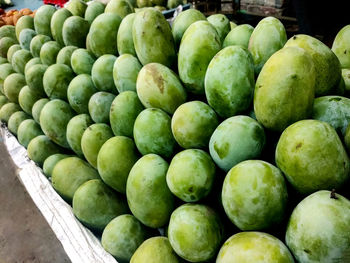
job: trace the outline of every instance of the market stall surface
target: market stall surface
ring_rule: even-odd
[[[9,155],[1,137],[0,138],[0,262],[3,263],[59,263],[65,263],[70,261],[61,244],[56,237],[48,224],[35,205],[16,175],[16,168]]]

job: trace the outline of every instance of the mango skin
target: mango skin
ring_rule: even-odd
[[[143,242],[135,252],[131,258],[130,263],[141,263],[146,262],[161,263],[165,262],[170,263],[180,263],[181,261],[176,254],[172,248],[167,237],[158,236],[150,238]]]
[[[3,84],[6,77],[15,72],[11,64],[9,63],[4,63],[0,65],[0,90],[1,94],[4,94]]]
[[[91,76],[87,74],[80,74],[72,79],[72,80],[69,84],[67,91],[67,95],[69,103],[74,110],[78,113],[89,113],[88,104],[91,97],[91,96],[97,92],[97,90],[93,83]]]
[[[40,166],[42,166],[44,162],[47,158],[53,154],[54,154],[58,153],[62,151],[62,149],[51,141],[47,136],[43,135],[39,135],[31,140],[28,145],[27,150],[28,153],[28,157]]]
[[[92,22],[89,33],[89,48],[96,57],[99,57],[105,54],[113,54],[111,55],[117,54],[117,33],[122,19],[118,15],[111,13],[105,13],[100,15]],[[110,43],[107,46],[106,43]]]
[[[342,69],[342,77],[344,81],[344,92],[346,97],[349,97],[350,93],[350,69]]]
[[[235,29],[233,28],[237,27],[237,24],[235,22],[231,21],[230,22],[230,30]]]
[[[340,96],[325,96],[314,99],[312,119],[323,121],[329,123],[338,133],[344,136],[347,128],[350,121],[350,99]]]
[[[51,99],[58,99],[67,100],[67,92],[68,86],[71,81],[74,77],[74,74],[72,70],[67,66],[63,64],[54,64],[50,66],[49,66],[45,72],[43,78],[43,85],[46,95]]]
[[[193,148],[204,148],[208,147],[209,141],[212,134],[218,125],[219,121],[215,111],[203,102],[199,101],[190,101],[179,106],[175,112],[172,118],[171,123],[171,127],[173,135],[178,144],[182,147],[186,149]]]
[[[258,158],[265,144],[266,139],[263,127],[255,120],[247,116],[240,115],[242,116],[235,116],[227,119],[218,126],[210,138],[209,147],[210,154],[216,164],[222,169],[227,172],[234,166],[240,162],[245,160]]]
[[[273,17],[266,17],[260,21],[253,31],[249,40],[248,49],[252,55],[255,67],[255,74],[258,75],[266,62],[274,53],[282,48],[285,44],[287,40],[287,37],[285,29],[282,23],[277,19]]]
[[[338,32],[335,38],[332,46],[332,50],[334,53],[338,58],[341,65],[341,68],[350,68],[350,50],[347,44],[350,40],[350,25],[346,25]]]
[[[66,134],[67,141],[71,149],[80,157],[84,157],[84,156],[81,145],[81,140],[84,132],[89,126],[93,124],[93,122],[91,118],[88,114],[82,114],[74,116],[72,119],[71,118],[67,125]]]
[[[110,188],[106,185],[99,179],[95,179],[86,182],[79,187],[76,191],[73,198],[73,212],[76,217],[85,225],[89,228],[98,232],[102,232],[108,223],[114,218],[120,215],[128,213],[128,208],[126,203],[124,197],[118,195]]]
[[[31,53],[27,50],[22,49],[15,52],[12,57],[12,61],[11,61],[13,69],[18,73],[24,74],[24,71],[26,63],[32,59],[32,57]]]
[[[132,28],[135,17],[135,13],[131,13],[126,16],[125,17],[122,21],[119,28],[117,36],[117,44],[118,52],[120,55],[125,54],[129,54],[135,56],[136,56],[136,52],[134,46],[133,38],[132,33]]]
[[[209,104],[221,117],[226,118],[233,116],[245,111],[250,107],[253,97],[255,81],[254,76],[254,63],[250,54],[246,49],[238,46],[231,46],[223,49],[212,59],[208,66],[205,78],[205,93]]]
[[[171,214],[174,208],[174,198],[169,189],[166,183],[166,174],[168,167],[168,163],[158,155],[154,154],[148,154],[139,159],[132,168],[127,179],[126,194],[129,207],[134,216],[145,225],[152,228],[158,228],[163,226],[168,223]]]
[[[103,13],[104,13],[105,6],[103,3],[96,1],[94,1],[89,4],[86,10],[84,15],[84,19],[88,21],[90,25],[92,25],[91,24],[97,16]]]
[[[268,263],[272,262],[277,263],[294,263],[293,257],[287,247],[280,240],[273,236],[269,234],[261,232],[242,232],[234,235],[229,238],[224,244],[220,250],[215,263],[249,263],[251,262]]]
[[[27,28],[22,30],[19,36],[19,42],[22,49],[26,49],[26,50],[30,51],[30,44],[32,40],[37,34],[33,29],[32,29]]]
[[[94,168],[97,168],[97,159],[98,153],[103,144],[110,138],[113,137],[113,133],[111,129],[107,124],[99,123],[97,124],[93,124],[86,128],[81,138],[81,148],[85,158]]]
[[[196,149],[187,149],[176,154],[171,161],[166,177],[168,187],[173,194],[185,202],[196,202],[208,195],[212,188],[215,177],[216,168],[214,163],[209,154],[208,154],[202,150]]]
[[[341,67],[338,59],[334,53],[323,43],[317,39],[307,35],[296,35],[289,39],[284,47],[295,46],[302,48],[311,56],[315,66],[316,75],[315,88],[315,96],[334,95],[334,91],[339,83],[341,76]]]
[[[18,97],[19,104],[23,110],[25,112],[30,115],[32,114],[32,108],[35,102],[41,98],[39,95],[27,86],[24,86],[20,91]]]
[[[11,38],[16,39],[16,37],[15,26],[11,25],[4,25],[1,27],[0,34],[0,38],[6,37],[10,37]]]
[[[287,179],[296,190],[303,194],[308,194],[323,189],[336,189],[342,185],[349,177],[350,166],[348,157],[342,143],[333,127],[325,122],[314,120],[304,120],[295,123],[288,127],[282,134],[277,145],[275,159],[277,165],[285,175]],[[311,164],[320,164],[318,165],[309,165]]]
[[[85,17],[84,16],[85,12],[87,8],[87,5],[85,1],[83,0],[71,0],[66,8],[75,16]]]
[[[35,31],[39,34],[47,35],[51,38],[52,37],[50,25],[51,21],[51,19],[56,10],[55,6],[49,5],[43,5],[37,9],[34,19],[34,25]]]
[[[119,15],[123,20],[128,14],[133,13],[134,13],[134,9],[130,2],[127,0],[113,0],[109,1],[105,8],[104,12],[107,13],[113,13]]]
[[[176,209],[171,216],[168,228],[168,237],[171,245],[176,253],[183,258],[191,262],[201,262],[208,261],[215,256],[220,245],[222,238],[223,229],[219,218],[215,211],[207,206],[198,204],[184,204]]]
[[[0,110],[1,108],[1,107],[7,103],[8,103],[8,100],[5,96],[1,95],[0,96]]]
[[[35,121],[31,119],[27,119],[27,120],[22,121],[18,128],[17,133],[17,138],[20,144],[27,148],[30,141],[36,137],[40,135],[44,135],[44,134],[41,129],[39,124],[35,122]],[[1,110],[0,112],[1,114]]]
[[[18,103],[18,98],[20,91],[26,84],[24,75],[19,73],[13,73],[7,77],[6,78],[4,82],[4,92],[9,101],[12,102]]]
[[[117,96],[113,101],[111,106],[109,115],[110,125],[113,131],[116,136],[126,136],[133,139],[133,132],[134,124],[136,119],[139,114],[144,108],[137,95],[135,91],[125,91]]]
[[[210,15],[207,19],[208,22],[214,26],[217,31],[218,32],[221,43],[223,42],[226,36],[230,31],[231,29],[230,22],[226,16],[222,14],[213,14],[215,15]]]
[[[30,70],[28,69],[34,65],[40,64],[42,65],[40,58],[36,57],[34,57],[28,61],[25,66],[24,71],[24,75],[26,75],[28,70]]]
[[[100,179],[98,172],[85,161],[77,157],[68,157],[61,160],[54,166],[51,179],[53,188],[59,193],[61,197],[70,202],[72,201],[75,191],[83,184],[88,181],[94,179]]]
[[[136,86],[137,78],[138,74],[142,67],[140,63],[137,58],[132,55],[128,54],[123,54],[118,57],[115,62],[113,68],[113,78],[115,86],[117,89],[119,93],[121,93],[125,91],[136,91]]]
[[[31,52],[33,57],[40,57],[40,51],[43,44],[47,42],[51,41],[50,37],[49,37],[45,35],[37,34],[37,35],[33,37],[30,43],[30,52]]]
[[[289,125],[299,120],[309,118],[311,114],[315,91],[315,85],[316,73],[314,64],[310,56],[303,49],[295,47],[286,47],[272,55],[266,63],[260,73],[256,82],[254,97],[254,111],[258,121],[268,129],[281,132]]]
[[[85,49],[80,48],[82,49],[77,49],[73,51],[71,58],[71,66],[73,70],[77,75],[82,74],[87,74],[91,75],[91,70],[94,63],[96,59],[92,53]]]
[[[25,119],[30,119],[30,116],[24,112],[22,111],[18,111],[14,113],[10,116],[10,117],[8,121],[8,129],[15,135],[17,135],[18,128],[22,121],[27,120]]]
[[[172,155],[176,143],[171,131],[171,118],[162,110],[153,108],[149,108],[142,111],[135,120],[133,133],[135,142],[136,145],[141,154],[145,155],[151,153],[158,154],[164,157],[169,157]]]
[[[221,43],[220,38],[215,28],[207,21],[197,21],[190,25],[182,37],[178,55],[178,69],[180,78],[184,85],[187,91],[197,94],[204,94],[204,83],[205,73],[209,64],[209,63],[216,53],[220,51],[221,47]]]
[[[148,237],[147,230],[133,215],[124,214],[126,215],[121,215],[115,218],[107,225],[102,234],[101,242],[104,249],[115,257],[121,263],[125,262],[129,262],[134,253],[137,249]]]
[[[57,55],[56,62],[58,64],[64,64],[70,67],[71,67],[71,59],[72,53],[78,48],[74,46],[67,46],[63,48],[62,48]]]
[[[348,234],[350,230],[350,201],[339,194],[335,194],[336,199],[331,198],[331,192],[323,190],[310,195],[300,202],[294,210],[291,216],[287,227],[286,238],[286,242],[298,262],[312,263],[321,262],[346,262],[348,259],[348,254],[350,238]]]
[[[25,79],[29,87],[40,96],[46,96],[43,84],[43,78],[46,71],[48,67],[47,65],[39,64],[35,65],[34,65],[28,69],[25,75]]]
[[[3,122],[7,123],[11,115],[16,112],[21,110],[20,106],[17,104],[13,102],[8,102],[1,107],[0,112],[0,120]]]
[[[144,65],[154,62],[162,64],[169,67],[174,63],[176,56],[174,41],[172,35],[170,26],[161,12],[152,8],[147,8],[135,14],[135,17],[132,30],[134,46],[139,61]]]
[[[111,138],[104,143],[99,152],[97,158],[97,163],[98,171],[103,181],[109,186],[115,190],[121,193],[126,194],[126,184],[129,173],[134,164],[139,159],[139,155],[136,147],[132,139],[122,136],[117,136]]]
[[[42,64],[50,66],[51,65],[56,63],[56,61],[58,54],[61,49],[61,46],[55,41],[49,41],[45,43],[44,43],[41,48],[40,51],[40,55],[39,55],[42,62]]]
[[[66,46],[76,46],[81,48],[85,48],[86,44],[86,37],[89,31],[89,27],[90,27],[89,23],[81,17],[79,16],[70,16],[65,20],[63,25],[62,32],[63,41]]]
[[[32,112],[31,115],[32,115],[34,120],[39,124],[40,124],[40,117],[41,111],[45,104],[49,102],[49,99],[45,98],[42,98],[35,102],[32,108]]]
[[[147,108],[157,108],[161,109],[170,114],[173,114],[178,107],[186,101],[187,94],[180,81],[178,77],[172,70],[161,64],[157,63],[149,63],[142,68],[139,73],[137,79],[136,87],[138,96],[143,105]]]
[[[258,160],[248,160],[240,163],[233,167],[228,173],[225,178],[222,190],[222,201],[226,214],[235,225],[241,230],[246,231],[267,229],[281,222],[284,218],[286,210],[288,197],[286,184],[283,176],[280,170],[276,167],[266,162]]]
[[[111,55],[103,55],[96,60],[92,67],[91,73],[92,79],[94,83],[96,88],[101,91],[116,93],[116,88],[114,84],[113,73],[113,67],[115,62],[117,58],[115,56]]]
[[[7,57],[8,49],[13,45],[17,44],[17,41],[11,38],[8,37],[4,37],[0,39],[0,56],[4,58],[6,58]]]
[[[180,13],[175,19],[172,25],[172,33],[176,47],[178,48],[180,44],[182,38],[185,32],[190,25],[195,22],[201,20],[206,20],[206,17],[199,11],[195,9],[189,9]]]
[[[15,31],[17,40],[19,41],[19,36],[21,31],[26,28],[33,29],[34,31],[34,21],[33,17],[26,15],[25,15],[21,17],[17,20],[17,22],[15,26]]]
[[[19,44],[15,44],[10,47],[9,48],[7,52],[7,59],[9,63],[12,63],[12,57],[15,52],[21,49],[21,48]]]
[[[223,46],[224,48],[228,46],[237,45],[242,46],[240,47],[248,48],[249,42],[250,37],[254,29],[255,28],[248,24],[244,24],[235,27],[228,33],[223,42]]]
[[[64,154],[57,153],[59,154],[54,154],[50,156],[44,161],[43,165],[43,169],[44,175],[48,178],[50,178],[52,175],[53,170],[55,166],[59,161],[69,157],[71,156]]]
[[[62,37],[63,26],[66,19],[72,16],[72,13],[68,10],[65,8],[60,8],[62,9],[58,9],[52,16],[50,26],[52,37],[55,41],[56,41],[62,46],[64,46],[63,35]]]
[[[111,106],[112,103],[115,97],[115,95],[111,93],[105,92],[98,92],[91,96],[91,97],[88,104],[89,113],[91,117],[94,121],[96,123],[105,123],[109,124],[109,114]]]
[[[43,131],[45,135],[49,137],[52,141],[65,148],[69,149],[69,145],[66,138],[66,131],[67,125],[69,121],[74,115],[74,113],[69,104],[61,100],[55,99],[47,103],[43,108],[40,114],[40,124]]]

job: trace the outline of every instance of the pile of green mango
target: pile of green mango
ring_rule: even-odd
[[[29,158],[41,167],[59,195],[72,206],[74,215],[87,227],[101,236],[102,246],[120,262],[143,263],[212,262],[223,263],[283,263],[350,262],[350,194],[349,190],[350,160],[350,25],[344,27],[337,35],[331,49],[314,37],[300,34],[287,39],[284,25],[274,17],[263,18],[255,28],[247,24],[237,25],[220,14],[205,17],[199,10],[189,9],[177,15],[171,26],[157,8],[166,4],[163,0],[111,0],[106,6],[97,0],[88,4],[80,0],[71,0],[66,8],[57,9],[47,4],[38,9],[35,17],[23,16],[15,26],[0,27],[0,119],[27,150]],[[181,2],[169,0],[168,5],[173,7]]]

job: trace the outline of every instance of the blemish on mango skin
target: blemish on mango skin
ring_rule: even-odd
[[[226,157],[228,153],[229,149],[229,145],[228,143],[224,143],[221,147],[216,143],[214,145],[214,149],[218,155],[220,159],[222,159]]]
[[[148,75],[152,76],[153,80],[159,89],[162,94],[164,93],[164,79],[157,69],[156,65],[154,64],[150,64],[152,65],[148,65],[148,69],[150,72],[150,74]]]
[[[301,142],[297,144],[295,148],[298,149],[302,146],[302,143]]]

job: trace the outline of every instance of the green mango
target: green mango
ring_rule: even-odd
[[[37,34],[33,29],[32,29],[27,28],[22,30],[19,36],[19,42],[22,49],[26,49],[26,50],[30,51],[30,44],[32,40]]]
[[[66,133],[67,125],[69,121],[74,115],[74,113],[69,104],[61,100],[55,99],[45,104],[40,114],[40,124],[44,134],[54,142],[63,147],[69,149],[69,145],[66,138]]]
[[[174,41],[172,35],[170,26],[161,12],[151,8],[147,8],[135,14],[135,16],[132,31],[135,50],[139,61],[144,65],[153,62],[159,63],[169,67],[175,62],[176,56]]]
[[[24,86],[20,91],[18,96],[18,100],[19,104],[23,110],[25,112],[30,115],[32,114],[32,108],[35,102],[41,98],[41,96],[39,95],[28,86]]]
[[[90,24],[86,20],[79,16],[70,16],[64,21],[62,31],[62,35],[63,41],[66,46],[74,46],[82,48],[85,48],[86,44],[86,37],[89,31]]]
[[[25,78],[24,75],[23,75],[19,73],[13,73],[7,77],[6,78],[4,82],[4,93],[10,102],[18,103],[18,98],[20,91],[26,84]]]
[[[349,97],[350,93],[350,69],[342,69],[342,77],[344,81],[344,92],[346,97]]]
[[[51,32],[50,23],[51,25],[51,19],[56,10],[55,6],[49,5],[42,5],[42,6],[38,8],[35,14],[34,19],[34,27],[37,34],[42,34],[47,36],[52,37]]]
[[[42,64],[50,66],[51,65],[56,63],[56,61],[58,54],[61,49],[61,46],[55,41],[48,41],[42,45],[39,56],[42,62]]]
[[[83,184],[88,181],[94,179],[100,179],[98,172],[85,161],[77,157],[69,157],[61,160],[54,166],[51,179],[53,188],[59,193],[61,197],[70,202],[72,201],[75,191]]]
[[[53,39],[62,46],[66,45],[65,44],[63,40],[63,34],[62,36],[63,27],[64,23],[67,19],[68,18],[72,16],[72,14],[69,10],[65,8],[60,8],[62,9],[58,9],[53,15],[51,19],[51,23],[50,26]]]
[[[315,88],[316,70],[312,59],[308,53],[302,49],[297,47],[286,47],[272,55],[266,63],[260,73],[256,82],[254,97],[254,111],[259,122],[268,129],[281,132],[289,125],[299,120],[309,118],[312,112],[312,108],[315,92]]]
[[[109,186],[115,190],[121,193],[126,194],[126,185],[128,176],[131,169],[135,163],[139,159],[139,155],[136,147],[132,139],[122,136],[117,136],[111,138],[104,143],[101,148],[98,154],[97,159],[97,163],[98,171],[103,181]]]
[[[74,50],[71,56],[71,65],[72,69],[77,75],[82,74],[87,74],[91,75],[91,73],[92,67],[96,59],[93,54],[89,51],[85,49],[81,48]]]
[[[89,113],[88,104],[91,97],[91,96],[97,92],[97,90],[94,85],[91,76],[87,74],[81,74],[72,79],[72,80],[69,84],[67,91],[67,95],[69,103],[74,110],[78,113]]]
[[[102,3],[98,1],[94,1],[90,3],[87,8],[84,15],[85,20],[87,20],[91,26],[91,24],[95,18],[101,14],[104,13],[105,7],[106,6]]]
[[[43,165],[43,169],[44,175],[48,178],[50,178],[52,175],[53,170],[55,166],[59,161],[69,157],[71,156],[65,154],[61,154],[57,153],[59,154],[54,154],[50,156],[44,161]]]
[[[98,153],[103,144],[110,138],[113,137],[113,133],[110,127],[106,124],[102,123],[97,123],[99,124],[93,124],[87,128],[84,127],[85,129],[81,138],[81,148],[85,158],[94,168],[97,168],[97,159]]]
[[[228,46],[239,45],[245,48],[248,48],[249,42],[249,40],[254,29],[255,28],[248,24],[243,24],[236,27],[235,27],[228,33],[223,42],[223,46],[224,48]]]
[[[214,210],[207,206],[199,204],[184,204],[179,207],[172,213],[168,228],[168,236],[171,246],[178,255],[190,262],[207,262],[211,259],[213,259],[217,252],[221,243],[223,233],[223,229],[219,217]]]
[[[4,37],[0,39],[0,56],[4,58],[7,58],[7,54],[10,47],[13,45],[17,44],[17,40],[16,42],[13,38],[6,37]]]
[[[4,37],[9,37],[15,40],[16,40],[16,37],[15,26],[11,25],[2,25],[4,26],[0,27],[0,39]]]
[[[346,25],[338,32],[335,38],[332,46],[332,50],[339,60],[340,64],[341,64],[341,68],[350,68],[350,50],[347,43],[349,43],[350,39],[350,25]]]
[[[350,201],[343,196],[323,190],[312,194],[308,196],[299,203],[294,210],[289,220],[286,235],[286,243],[292,252],[298,262],[306,262],[310,263],[323,262],[348,262],[348,256],[350,238],[348,234],[350,230]]]
[[[111,105],[109,118],[110,120],[110,125],[113,131],[116,136],[126,136],[133,139],[133,132],[134,124],[136,119],[139,114],[144,108],[137,95],[135,91],[126,91],[116,96]]]
[[[67,65],[63,64],[54,64],[50,66],[49,66],[45,72],[43,78],[43,85],[45,92],[50,99],[60,99],[67,100],[67,92],[68,86],[71,81],[74,77],[74,73],[73,72]]]
[[[340,63],[336,55],[323,43],[317,39],[313,37],[307,35],[303,35],[299,34],[301,35],[296,35],[289,39],[285,45],[285,47],[297,46],[303,49],[311,56],[315,66],[316,75],[315,88],[315,96],[335,95],[334,90],[336,89],[341,77],[341,68]]]
[[[11,61],[13,69],[18,73],[24,74],[25,64],[26,66],[27,62],[33,58],[31,54],[28,50],[27,50],[22,49],[15,52],[12,57],[12,61]]]
[[[173,114],[178,107],[185,102],[187,97],[186,92],[181,83],[178,77],[172,70],[161,64],[157,63],[149,63],[142,68],[138,74],[136,86],[138,96],[143,105],[147,108],[156,108],[161,109],[170,114]]]
[[[7,123],[12,114],[18,111],[21,111],[21,109],[19,105],[13,102],[8,102],[2,106],[0,110],[0,120],[3,122]]]
[[[256,262],[267,263],[271,262],[278,263],[294,263],[293,257],[284,243],[275,237],[269,234],[261,232],[242,232],[236,234],[232,236],[224,243],[219,252],[216,259],[216,263],[229,263],[234,262],[247,263]]]
[[[117,54],[117,35],[120,24],[122,19],[118,15],[111,13],[104,13],[95,18],[96,19],[92,22],[88,36],[88,43],[89,49],[97,58],[105,54],[110,54],[114,55]]]
[[[111,106],[112,103],[115,97],[115,95],[111,93],[105,92],[98,92],[93,95],[90,98],[88,105],[89,113],[91,117],[95,123],[104,123],[109,124],[109,114]]]
[[[169,189],[166,183],[166,174],[168,167],[168,163],[158,155],[154,154],[148,154],[139,159],[132,168],[127,179],[126,192],[128,204],[131,211],[135,217],[148,227],[157,228],[161,227],[168,223],[171,214],[174,208],[174,198]]]
[[[109,1],[105,8],[104,12],[107,13],[112,13],[116,14],[122,18],[122,19],[131,13],[134,13],[134,9],[133,7],[128,0],[113,0]]]
[[[39,124],[32,119],[29,119],[22,121],[18,128],[17,132],[17,136],[18,142],[26,148],[27,148],[30,141],[36,137],[40,135],[44,135],[44,134],[41,129]],[[1,110],[0,112],[1,114]]]
[[[27,149],[28,155],[28,157],[40,166],[42,166],[45,160],[50,156],[54,154],[59,153],[63,150],[62,149],[51,141],[47,136],[43,135],[39,135],[31,140],[28,145]]]
[[[62,48],[57,55],[56,63],[59,64],[64,64],[70,67],[72,67],[71,64],[71,57],[73,52],[78,48],[74,46],[67,46],[63,48]]]
[[[199,11],[195,9],[188,9],[178,14],[175,19],[172,25],[172,33],[176,47],[178,48],[180,44],[182,38],[185,32],[190,25],[197,21],[204,20],[206,20],[206,17]]]
[[[7,103],[8,103],[8,100],[5,96],[1,95],[0,96],[0,110],[1,108],[1,107]]]
[[[199,94],[204,94],[204,84],[205,74],[210,61],[221,48],[221,43],[219,35],[213,26],[208,21],[197,21],[190,25],[182,37],[178,55],[178,69],[180,78],[187,90],[192,93]]]
[[[87,5],[84,0],[71,0],[68,4],[66,8],[68,8],[66,9],[72,13],[72,15],[77,16],[84,17],[85,12],[87,8]]]
[[[222,169],[227,172],[234,166],[240,162],[245,160],[254,159],[259,157],[265,144],[266,139],[263,127],[255,120],[247,116],[240,115],[229,118],[222,122],[216,129],[210,138],[209,147],[210,154],[216,164]]]
[[[35,91],[38,95],[43,96],[45,95],[45,92],[43,84],[43,78],[45,73],[49,66],[41,64],[36,64],[31,67],[26,71],[25,78],[26,81],[28,86],[30,87],[32,91]]]
[[[116,59],[116,60],[113,67],[113,75],[114,83],[119,93],[121,93],[125,91],[136,91],[136,83],[138,74],[142,67],[140,63],[137,58],[129,54],[124,54],[120,56]]]
[[[106,185],[99,179],[94,179],[88,181],[83,184],[75,191],[72,204],[73,208],[73,212],[76,217],[85,225],[91,229],[98,232],[102,232],[108,223],[114,218],[120,215],[128,213],[128,208],[125,200],[123,196],[118,195],[110,188]]]
[[[41,66],[42,64],[40,58],[36,57],[34,57],[28,61],[25,65],[24,70],[24,75],[26,76],[29,69],[31,67],[34,65],[40,64]]]
[[[39,124],[40,124],[40,116],[42,108],[46,105],[45,104],[49,102],[50,100],[46,98],[42,98],[42,99],[37,100],[34,104],[32,108],[32,115],[34,120]]]
[[[126,16],[122,21],[119,28],[117,36],[117,44],[118,52],[120,55],[125,54],[129,54],[135,56],[136,56],[136,53],[133,40],[132,29],[135,17],[135,13],[131,13]],[[126,1],[128,0],[123,0]]]
[[[213,109],[209,107],[206,103],[199,101],[190,101],[179,106],[175,112],[172,118],[171,125],[172,132],[175,139],[180,146],[187,149],[192,148],[207,148],[209,143],[209,139],[219,123],[218,117]]]
[[[237,24],[235,22],[231,21],[230,22],[230,30],[235,29],[233,28],[237,27]]]
[[[285,29],[283,25],[277,18],[271,17],[266,17],[259,22],[253,31],[249,40],[248,49],[252,55],[255,67],[255,74],[258,75],[266,62],[274,53],[282,48],[285,44],[287,40],[287,37]]]
[[[113,70],[114,64],[117,58],[115,56],[111,55],[103,55],[97,59],[93,65],[91,71],[91,76],[96,88],[101,91],[105,91],[113,93],[116,93],[116,89],[114,83],[113,74]]]
[[[254,63],[250,54],[246,49],[239,46],[229,46],[220,51],[209,63],[205,77],[205,93],[209,104],[221,117],[226,118],[236,115],[245,111],[250,107],[253,97],[255,81],[254,76]]]
[[[5,63],[0,65],[0,90],[1,94],[4,94],[4,90],[3,85],[4,81],[6,78],[6,77],[15,72],[11,64],[9,63]]]
[[[208,22],[214,26],[217,31],[218,32],[221,43],[223,42],[227,34],[230,32],[231,28],[229,19],[224,15],[222,14],[213,14],[215,15],[210,15],[207,19]]]
[[[24,112],[22,111],[18,111],[14,113],[10,116],[10,117],[8,121],[8,129],[15,135],[17,135],[18,128],[21,123],[22,122],[27,119],[30,119],[30,116]]]
[[[21,46],[18,44],[14,44],[10,47],[9,48],[7,52],[7,59],[9,63],[12,63],[12,59],[13,55],[16,51],[21,50]]]
[[[170,116],[160,109],[150,108],[142,111],[138,116],[135,121],[133,133],[136,146],[142,155],[153,153],[160,155],[166,158],[172,156],[176,143],[171,131],[171,120]]]
[[[33,57],[40,57],[40,52],[43,45],[44,44],[47,42],[49,42],[51,40],[50,37],[49,37],[45,35],[41,35],[41,34],[33,37],[30,43],[30,51]]]

